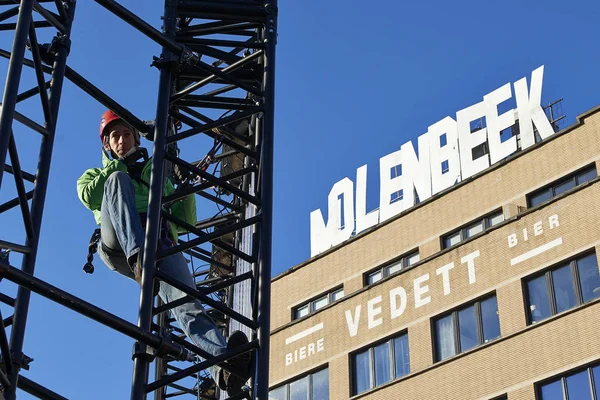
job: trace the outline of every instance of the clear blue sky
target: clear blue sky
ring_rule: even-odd
[[[277,55],[275,176],[273,246],[273,276],[309,258],[309,213],[319,207],[326,213],[327,195],[333,184],[346,176],[354,180],[357,167],[368,163],[368,210],[377,207],[379,158],[398,149],[401,144],[425,132],[429,125],[481,100],[482,96],[508,82],[515,82],[545,64],[543,99],[544,105],[563,96],[568,125],[576,116],[600,103],[599,3],[595,1],[410,2],[384,1],[371,3],[333,0],[329,1],[281,1]],[[110,272],[96,257],[96,273],[90,276],[82,273],[89,237],[95,226],[92,214],[79,203],[74,184],[84,169],[100,165],[99,120],[104,108],[67,81],[64,88],[36,272],[39,277],[135,323],[137,317],[138,291],[136,284]],[[35,360],[25,375],[71,399],[129,399],[132,340],[103,326],[33,294],[24,351]],[[159,47],[93,2],[78,1],[69,65],[143,119],[154,119],[158,78],[158,71],[149,67],[153,55],[161,53]],[[35,135],[18,130],[17,138],[24,169],[34,172],[39,142]],[[23,242],[24,236],[18,212],[0,216],[0,239]],[[161,1],[121,1],[156,27],[160,27]],[[0,204],[14,193],[12,176],[4,174]],[[39,104],[30,101],[18,107],[21,112],[39,114]],[[1,47],[9,50],[13,33],[0,32]],[[2,293],[15,293],[9,283],[1,282]],[[0,75],[5,76],[7,62],[0,63]],[[1,306],[4,317],[10,315],[10,308]]]

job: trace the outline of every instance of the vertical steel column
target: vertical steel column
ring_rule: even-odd
[[[143,251],[143,261],[138,326],[150,332],[152,321],[153,293],[153,282],[155,273],[156,249],[160,228],[163,187],[165,176],[165,168],[164,157],[169,124],[169,111],[173,80],[171,63],[175,58],[172,52],[167,47],[163,47],[160,77],[155,128],[152,165],[149,194],[145,243]],[[132,385],[131,400],[142,400],[146,398],[146,386],[148,377],[149,361],[147,354],[147,346],[138,342],[136,353],[134,357],[134,369]],[[164,33],[170,37],[174,36],[176,25],[176,0],[165,0],[164,15]]]
[[[49,98],[51,121],[46,121],[46,127],[50,134],[43,137],[41,143],[38,164],[31,209],[31,213],[34,230],[34,236],[31,240],[27,239],[26,246],[32,250],[24,255],[21,270],[32,276],[34,272],[46,194],[59,108],[66,67],[66,62],[69,49],[66,45],[59,47],[54,61]],[[16,299],[13,326],[11,332],[11,339],[10,346],[11,352],[17,363],[17,367],[9,377],[12,386],[4,393],[7,400],[14,400],[16,396],[15,392],[19,369],[18,363],[22,357],[22,350],[24,339],[30,295],[29,290],[19,286]],[[65,35],[68,42],[75,10],[75,1],[71,0],[67,11],[68,19],[65,23],[66,30]]]
[[[277,0],[266,0],[265,5],[268,14],[266,23],[262,33],[263,39],[266,44],[264,60],[263,91],[264,112],[262,124],[260,156],[260,191],[262,220],[260,226],[260,237],[258,267],[259,272],[258,283],[259,296],[258,301],[258,335],[260,346],[258,351],[257,374],[261,378],[255,380],[255,395],[257,399],[268,400],[270,325],[271,271],[272,233],[273,172],[274,132],[274,105],[275,93],[274,89],[275,55],[275,50],[277,34]]]
[[[35,235],[31,240],[27,240],[26,245],[32,249],[28,254],[24,255],[21,268],[23,272],[33,275],[37,253],[47,187],[57,120],[66,66],[66,61],[69,48],[61,47],[57,53],[53,67],[49,98],[52,121],[46,121],[46,127],[50,134],[42,138],[37,171],[37,175],[32,202],[32,209],[31,213]],[[28,308],[30,299],[30,291],[19,285],[16,299],[13,326],[11,332],[11,341],[10,345],[11,351],[17,362],[22,358],[22,350],[27,319]],[[16,398],[16,385],[19,370],[19,365],[9,377],[12,386],[6,391],[5,396],[7,400],[12,400]],[[67,13],[69,18],[65,23],[67,38],[70,33],[76,3],[71,2]]]
[[[167,374],[167,361],[162,358],[157,358],[155,362],[155,380],[158,380]],[[168,312],[164,312],[158,316],[158,324],[162,329],[166,329],[169,324],[169,316]],[[162,386],[154,391],[154,400],[165,400],[166,392],[166,387]],[[158,306],[164,305],[164,302],[159,298],[158,302]],[[157,333],[162,334],[162,331]]]
[[[0,109],[0,188],[2,185],[2,179],[5,165],[9,139],[11,135],[12,125],[16,104],[27,38],[29,26],[31,19],[34,0],[22,0],[20,4],[18,18],[17,20],[11,55],[8,68],[6,82],[2,102]]]

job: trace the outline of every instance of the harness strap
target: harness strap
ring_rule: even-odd
[[[92,274],[94,271],[94,267],[92,263],[94,255],[97,251],[98,243],[100,240],[101,232],[100,228],[95,229],[90,239],[88,247],[87,263],[84,265],[83,270],[85,273]]]
[[[88,247],[87,263],[84,264],[83,270],[85,273],[92,274],[95,270],[93,263],[94,255],[97,251],[99,243],[101,239],[101,229],[97,227],[94,231],[90,239]],[[163,218],[161,225],[160,233],[157,245],[159,249],[165,250],[176,245],[176,244],[170,236],[170,222]],[[139,213],[139,214],[143,229],[145,230],[146,220],[146,213]],[[107,252],[119,253],[103,245],[103,250]]]

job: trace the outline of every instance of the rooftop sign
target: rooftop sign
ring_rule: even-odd
[[[415,194],[422,201],[484,170],[514,153],[519,149],[525,149],[535,144],[534,124],[542,141],[555,133],[541,106],[541,97],[544,67],[542,66],[532,72],[529,92],[526,78],[522,78],[513,84],[517,108],[498,114],[498,105],[512,97],[511,83],[508,83],[484,96],[482,101],[456,112],[456,120],[448,116],[429,127],[426,133],[418,137],[418,156],[411,141],[404,143],[399,150],[380,158],[380,208],[366,212],[366,188],[367,164],[359,167],[356,174],[356,184],[348,176],[334,184],[328,196],[328,220],[326,224],[321,211],[317,209],[310,214],[311,257],[347,240],[353,235],[391,218],[415,205]],[[501,139],[501,131],[513,126],[518,119],[520,142],[514,135],[506,140]],[[472,150],[486,142],[490,153],[485,156],[474,158]],[[472,132],[470,123],[485,117],[487,126]],[[394,176],[391,172],[393,168],[402,172]]]

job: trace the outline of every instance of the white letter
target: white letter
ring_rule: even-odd
[[[324,338],[321,338],[317,340],[317,352],[320,352],[324,350]]]
[[[402,287],[398,287],[393,289],[389,292],[390,300],[391,316],[391,320],[392,319],[396,318],[402,315],[406,308],[407,302],[407,297],[405,289]],[[399,307],[397,307],[396,296],[400,296],[400,303]]]
[[[450,294],[450,289],[449,270],[453,268],[454,268],[454,263],[450,263],[441,267],[436,270],[436,275],[440,275],[441,273],[443,280],[443,286],[444,294],[445,296],[449,294]]]
[[[348,327],[350,336],[353,337],[357,335],[358,331],[360,316],[361,309],[361,305],[357,305],[355,309],[355,313],[353,318],[351,311],[350,310],[346,310],[345,312],[346,320]]]
[[[310,237],[311,257],[315,256],[320,253],[327,250],[332,246],[332,242],[330,234],[330,230],[328,226],[326,226],[320,209],[310,212]],[[330,216],[332,210],[330,210]]]
[[[399,150],[380,158],[380,223],[400,213],[412,205],[406,205],[407,193],[403,192],[403,199],[390,203],[391,197],[392,194],[400,192],[404,187],[402,174],[393,178],[391,176],[391,168],[402,165],[402,154],[401,150]]]
[[[377,224],[379,219],[379,209],[366,213],[366,200],[367,196],[366,192],[367,174],[367,165],[363,165],[357,169],[356,192],[356,234],[366,229]]]
[[[383,296],[378,296],[368,301],[368,329],[371,329],[382,324],[382,317],[375,319],[374,317],[381,313],[381,307],[374,307],[374,305],[381,302]]]
[[[473,284],[476,282],[475,269],[474,259],[480,256],[480,254],[479,250],[476,251],[471,253],[461,258],[461,262],[464,263],[466,262],[468,267],[469,284]]]
[[[527,241],[528,239],[528,232],[526,228],[524,228],[523,231],[524,241]]]
[[[512,234],[508,236],[508,244],[509,248],[511,248],[517,245],[518,243],[517,235],[516,234]]]
[[[486,111],[486,122],[488,133],[488,138],[490,158],[491,165],[514,153],[517,149],[516,137],[512,136],[507,140],[503,142],[501,140],[501,131],[515,124],[514,109],[499,115],[497,106],[508,99],[512,97],[510,82],[507,84],[484,96],[484,100]]]
[[[549,223],[550,229],[553,229],[555,227],[559,227],[558,215],[556,214],[555,214],[549,217]]]
[[[291,365],[293,361],[292,354],[293,353],[287,353],[285,359],[286,357],[286,366],[287,366]]]
[[[427,285],[421,287],[421,284],[429,279],[429,274],[426,274],[414,279],[413,285],[414,284],[415,308],[418,308],[429,303],[430,303],[431,299],[430,295],[422,299],[421,296],[429,291],[429,286]]]
[[[523,78],[514,83],[514,88],[518,113],[521,144],[521,148],[525,149],[535,144],[535,140],[533,128],[534,123],[542,140],[554,134],[554,131],[541,106],[541,100],[542,86],[544,66],[541,66],[532,72],[531,84],[529,95],[527,92],[527,79]]]
[[[310,356],[315,354],[315,345],[314,343],[310,343],[309,342],[308,347],[307,355]]]
[[[481,128],[471,134],[470,122],[485,116],[485,105],[483,101],[478,103],[457,112],[457,121],[459,142],[462,178],[463,180],[474,175],[490,166],[487,154],[476,159],[473,158],[472,149],[486,142],[487,138],[487,128]]]
[[[306,346],[304,346],[300,348],[299,353],[299,359],[301,360],[305,358],[306,358]]]
[[[349,178],[345,178],[335,183],[328,196],[328,222],[326,226],[320,209],[313,211],[310,216],[311,226],[311,256],[314,256],[350,238],[354,229],[354,192],[353,183]],[[343,196],[344,206],[344,227],[341,226],[341,203],[340,196]]]
[[[333,186],[328,198],[329,210],[337,208],[336,216],[337,216],[332,234],[333,245],[336,245],[350,238],[354,229],[354,191],[353,182],[348,178],[344,178]],[[341,226],[340,211],[340,195],[343,196],[343,203],[344,227]],[[332,204],[337,204],[337,207],[332,207]],[[329,216],[330,220],[332,216],[330,212]]]
[[[403,165],[403,192],[408,208],[415,204],[414,191],[416,191],[421,202],[431,197],[431,175],[429,149],[429,141],[427,133],[418,137],[418,146],[419,156],[417,156],[411,141],[406,143],[401,146]]]
[[[543,233],[543,230],[542,221],[539,221],[535,223],[533,227],[534,227],[534,235],[537,236]]]
[[[430,164],[432,187],[432,195],[440,192],[454,185],[456,182],[461,180],[461,172],[458,142],[457,123],[450,117],[446,117],[428,128],[429,145],[430,153]],[[448,168],[447,172],[443,173],[442,168],[442,163],[447,160]],[[445,134],[446,140],[446,145],[440,146],[440,137]]]

